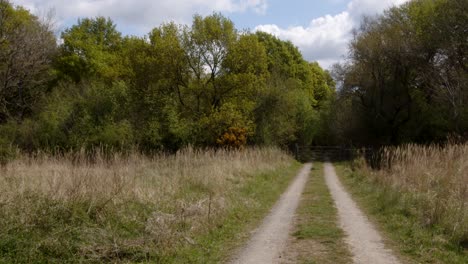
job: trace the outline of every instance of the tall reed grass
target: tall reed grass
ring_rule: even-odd
[[[6,259],[14,259],[21,256],[24,262],[42,256],[47,260],[65,258],[98,261],[112,261],[128,258],[139,261],[160,258],[181,244],[194,243],[193,237],[217,226],[237,203],[254,205],[256,201],[242,197],[238,192],[255,175],[271,172],[291,165],[294,159],[277,148],[254,148],[236,151],[216,150],[203,151],[187,148],[174,155],[158,155],[150,157],[136,153],[101,155],[98,151],[91,160],[85,153],[74,153],[58,155],[39,153],[32,155],[22,155],[0,167],[0,254],[7,254]],[[29,236],[30,240],[23,238]]]
[[[411,144],[398,147],[388,147],[382,150],[381,165],[382,170],[374,171],[366,167],[367,174],[372,176],[374,180],[383,185],[397,191],[405,209],[409,213],[417,216],[423,226],[442,228],[447,235],[455,242],[463,244],[468,243],[468,145],[424,146]]]

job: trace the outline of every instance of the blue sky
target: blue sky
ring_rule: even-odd
[[[310,61],[318,61],[324,68],[328,68],[334,63],[341,61],[347,52],[347,44],[351,37],[351,30],[358,25],[362,15],[374,15],[391,6],[401,4],[409,0],[276,0],[69,0],[10,0],[15,4],[24,6],[32,12],[39,15],[53,8],[59,31],[63,30],[76,22],[79,17],[91,17],[100,15],[112,18],[117,24],[119,30],[125,34],[138,35],[142,36],[149,32],[152,28],[170,20],[182,24],[190,24],[193,14],[207,15],[216,12],[220,12],[234,21],[238,29],[260,30],[273,34],[282,39],[292,41],[301,51],[306,59]]]
[[[293,25],[306,25],[310,22],[312,18],[316,18],[328,14],[337,14],[343,11],[346,7],[346,0],[340,0],[331,1],[323,0],[307,1],[301,0],[269,0],[267,3],[267,11],[263,14],[250,10],[248,12],[238,13],[234,13],[229,16],[236,24],[240,28],[254,28],[258,25],[263,24],[275,24],[282,27],[287,27]]]

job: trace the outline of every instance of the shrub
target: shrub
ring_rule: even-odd
[[[210,116],[205,117],[200,120],[200,124],[199,139],[202,144],[214,146],[214,145],[229,146],[242,146],[246,144],[249,136],[253,135],[255,128],[255,126],[253,122],[247,114],[240,110],[233,104],[225,103],[224,105],[212,112]]]
[[[245,146],[247,142],[248,131],[244,128],[235,127],[231,127],[217,140],[217,144],[224,147],[240,148]]]

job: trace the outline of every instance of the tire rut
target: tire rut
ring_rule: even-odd
[[[347,235],[345,241],[349,246],[353,256],[354,263],[390,264],[396,264],[400,263],[396,256],[390,250],[385,248],[382,237],[353,200],[349,194],[344,189],[337,176],[334,168],[331,163],[325,163],[324,166],[325,179],[334,200],[338,211],[341,227]]]
[[[279,263],[281,260],[281,253],[287,242],[292,225],[295,212],[297,208],[303,191],[312,167],[312,163],[306,163],[303,167],[292,183],[281,197],[260,226],[254,233],[250,240],[247,244],[234,259],[231,263],[240,264],[262,264]]]

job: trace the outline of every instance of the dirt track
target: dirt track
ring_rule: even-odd
[[[292,224],[293,217],[297,207],[303,190],[307,181],[312,165],[309,163],[304,166],[296,177],[294,181],[273,208],[268,216],[266,217],[261,225],[255,232],[245,248],[243,248],[231,263],[246,264],[267,264],[280,262],[281,258],[281,252],[287,241]]]
[[[263,264],[278,263],[282,262],[282,258],[281,253],[285,247],[292,225],[293,219],[312,166],[309,162],[302,169],[293,182],[274,207],[258,229],[254,232],[252,237],[245,247],[239,252],[231,262],[234,264]],[[385,248],[381,237],[377,231],[342,186],[331,163],[324,163],[325,180],[337,207],[341,227],[347,235],[345,241],[348,245],[353,255],[353,259],[354,263],[371,264],[399,264],[400,262],[397,258],[390,250]]]
[[[387,264],[393,264],[400,263],[397,258],[393,255],[391,251],[385,248],[381,237],[377,231],[360,210],[350,196],[344,189],[339,180],[333,167],[330,163],[324,163],[324,169],[326,181],[336,205],[338,211],[341,227],[347,235],[346,242],[349,246],[353,255],[353,259],[355,263]]]

